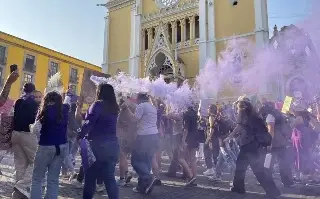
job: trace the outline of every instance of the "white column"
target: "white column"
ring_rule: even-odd
[[[269,43],[269,34],[268,21],[267,4],[267,0],[254,0],[255,18],[255,23],[256,39],[256,43],[257,47],[262,47]]]
[[[208,41],[210,42],[207,42],[207,58],[211,58],[215,63],[216,59],[216,51],[215,34],[215,4],[214,0],[208,0],[208,9],[207,7],[208,13],[207,12],[208,20]]]
[[[199,0],[199,31],[200,35],[199,42],[199,70],[201,70],[204,66],[206,61],[207,55],[207,45],[206,47],[207,39],[207,23],[206,0]]]
[[[106,74],[108,73],[109,63],[108,56],[109,50],[108,52],[109,48],[109,22],[110,24],[109,19],[109,13],[107,10],[107,14],[105,18],[105,24],[104,41],[103,58],[102,68],[102,72]]]
[[[140,0],[136,0],[136,4],[132,7],[131,12],[131,28],[130,47],[130,52],[129,69],[130,75],[134,76],[135,77],[139,77],[140,58],[141,44],[141,15],[139,10],[140,6]]]
[[[269,34],[268,23],[267,4],[267,0],[254,0],[255,20],[255,21],[256,43],[257,47],[263,47],[269,43]],[[268,89],[269,82],[263,83],[265,84],[260,85],[259,92],[262,94],[268,93],[269,92]]]

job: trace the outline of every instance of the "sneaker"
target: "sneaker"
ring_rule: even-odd
[[[105,188],[104,184],[98,185],[100,184],[97,184],[96,189],[97,192],[103,192]]]
[[[215,170],[214,172],[213,168],[209,169],[206,169],[208,170],[204,172],[203,175],[208,176],[214,175],[215,174]]]
[[[134,193],[144,193],[141,191],[140,190],[138,187],[134,187],[133,190]]]
[[[196,180],[196,178],[194,177],[190,179],[189,179],[186,184],[185,186],[189,186],[193,184]]]
[[[230,187],[233,187],[233,182],[231,182],[229,183]]]
[[[161,186],[162,184],[161,180],[157,178],[156,179],[154,185],[157,186]]]
[[[150,183],[147,187],[145,191],[146,194],[150,194],[152,191],[156,181],[156,179],[157,178],[153,177]]]
[[[70,174],[64,174],[60,176],[62,177],[61,178],[65,179],[69,179],[70,178]]]
[[[125,186],[126,184],[126,183],[125,179],[118,179],[116,182],[118,186]]]
[[[25,188],[18,186],[13,187],[16,189],[14,190],[16,190],[26,197],[29,198],[30,198],[30,188],[28,187],[29,188]]]
[[[210,176],[207,178],[211,181],[221,181],[222,180],[221,177],[215,176]]]
[[[77,188],[79,189],[83,188],[83,184],[76,179],[74,179],[71,181],[71,185],[73,185]]]
[[[27,197],[23,195],[20,191],[15,188],[14,189],[14,190],[12,194],[12,198],[25,199],[29,199]]]

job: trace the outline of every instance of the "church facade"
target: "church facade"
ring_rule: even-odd
[[[216,61],[219,57],[219,53],[225,50],[227,41],[237,38],[242,38],[251,40],[258,46],[263,46],[269,43],[267,8],[266,0],[150,0],[109,0],[105,5],[107,8],[107,15],[105,18],[105,36],[103,64],[103,72],[112,75],[116,74],[119,70],[136,77],[145,77],[147,76],[156,77],[160,75],[164,75],[168,81],[182,81],[187,79],[192,83],[208,58]],[[221,94],[220,98],[235,98],[235,93],[231,90]],[[266,88],[260,87],[258,93],[267,93]]]

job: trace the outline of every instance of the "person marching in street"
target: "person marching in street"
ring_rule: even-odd
[[[152,163],[154,157],[159,148],[159,138],[157,124],[157,111],[156,107],[152,104],[150,99],[148,95],[144,93],[139,93],[137,97],[137,101],[138,105],[134,113],[131,111],[125,103],[122,106],[122,108],[127,108],[128,112],[132,119],[137,122],[137,135],[132,152],[131,159],[131,163],[134,169],[138,175],[138,186],[133,189],[134,192],[140,193],[147,194],[151,193],[156,182],[156,178],[151,175]]]

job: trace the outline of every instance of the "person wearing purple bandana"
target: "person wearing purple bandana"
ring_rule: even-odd
[[[15,102],[14,109],[14,115],[13,124],[14,128],[11,140],[12,142],[12,147],[14,154],[14,159],[16,174],[16,183],[14,189],[15,192],[19,192],[24,195],[28,197],[30,190],[31,180],[33,165],[34,160],[38,144],[37,143],[37,136],[31,133],[29,126],[35,122],[36,115],[38,110],[38,104],[35,100],[33,94],[35,90],[35,85],[31,83],[26,83],[23,88],[24,94]]]

